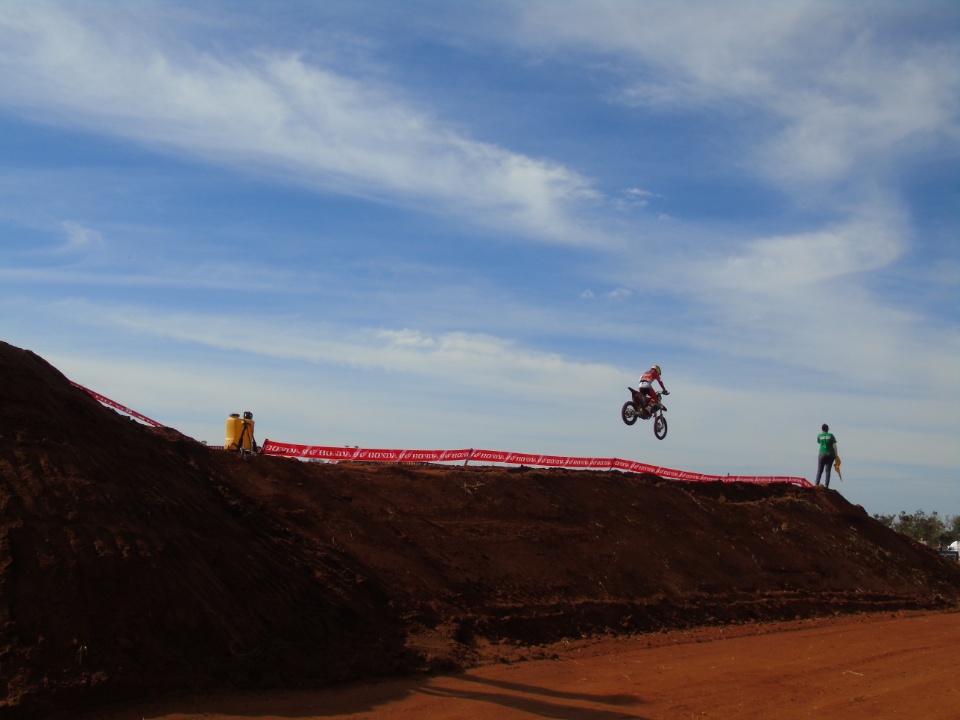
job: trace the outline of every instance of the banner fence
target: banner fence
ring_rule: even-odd
[[[106,397],[75,382],[70,383],[79,389],[84,391],[100,402],[145,423],[154,427],[164,427],[162,424],[124,406]]]
[[[331,462],[353,461],[391,463],[450,463],[505,464],[572,469],[615,470],[630,472],[652,474],[662,478],[700,482],[744,482],[758,484],[787,483],[807,487],[812,485],[804,477],[776,476],[713,475],[689,472],[622,459],[529,454],[480,449],[434,450],[380,449],[352,447],[318,446],[293,444],[266,440],[260,450],[261,454]]]

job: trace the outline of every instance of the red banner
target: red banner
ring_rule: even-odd
[[[261,454],[330,461],[403,462],[423,462],[428,463],[458,462],[493,463],[574,469],[614,469],[629,472],[652,474],[662,478],[698,482],[741,482],[765,484],[786,483],[807,487],[811,485],[805,478],[780,476],[722,476],[688,472],[616,458],[596,458],[531,454],[489,450],[464,449],[456,450],[411,450],[297,445],[266,440],[261,449]]]
[[[103,404],[111,407],[154,427],[164,427],[162,424],[153,420],[93,391],[75,382],[70,381],[72,385],[84,391]]]
[[[266,440],[261,449],[262,454],[333,461],[402,462],[463,462],[469,459],[472,451],[468,449],[458,450],[404,450],[382,449],[364,449],[356,447],[311,446],[292,444]]]

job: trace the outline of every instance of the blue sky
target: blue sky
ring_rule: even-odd
[[[43,356],[70,378],[199,440],[220,444],[229,412],[253,411],[260,441],[414,449],[476,448],[627,459],[703,473],[815,476],[819,424],[828,421],[838,437],[845,479],[833,485],[872,514],[922,510],[960,515],[960,122],[960,6],[955,2],[662,2],[466,1],[62,2],[0,0],[0,339]],[[668,438],[657,442],[647,422],[627,428],[618,417],[627,389],[651,363],[661,364],[670,394]]]

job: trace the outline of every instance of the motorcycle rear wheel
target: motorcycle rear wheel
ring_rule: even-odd
[[[621,415],[624,423],[629,426],[635,424],[637,420],[638,414],[636,405],[631,401],[627,401],[622,408]]]
[[[661,440],[665,438],[667,433],[667,422],[663,414],[655,416],[654,421],[654,433],[657,438]]]

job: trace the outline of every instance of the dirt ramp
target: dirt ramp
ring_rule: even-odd
[[[450,665],[468,660],[474,647],[490,640],[542,644],[590,633],[632,633],[705,624],[739,623],[887,609],[951,607],[960,597],[960,571],[928,549],[892,532],[834,492],[778,485],[680,483],[614,472],[346,464],[322,465],[277,458],[261,458],[231,475],[234,487],[287,527],[318,544],[330,543],[359,561],[387,587],[409,624],[408,631],[442,662],[445,646]]]
[[[307,463],[285,458],[240,456],[204,446],[172,430],[149,428],[99,404],[38,356],[0,342],[0,579],[0,717],[67,717],[79,708],[128,697],[216,688],[300,687],[408,671],[464,667],[497,659],[536,655],[517,651],[565,639],[886,610],[958,608],[960,568],[884,527],[835,492],[794,487],[668,481],[624,473],[489,467]]]
[[[391,616],[387,592],[332,549],[313,549],[305,539],[277,525],[246,498],[235,493],[210,458],[215,452],[170,430],[152,430],[99,405],[33,354],[5,346],[0,347],[0,377],[5,378],[0,399],[0,602],[1,709],[21,708],[28,716],[47,707],[65,707],[174,688],[184,689],[229,684],[269,686],[301,681],[332,682],[395,670],[404,644],[400,623]]]

